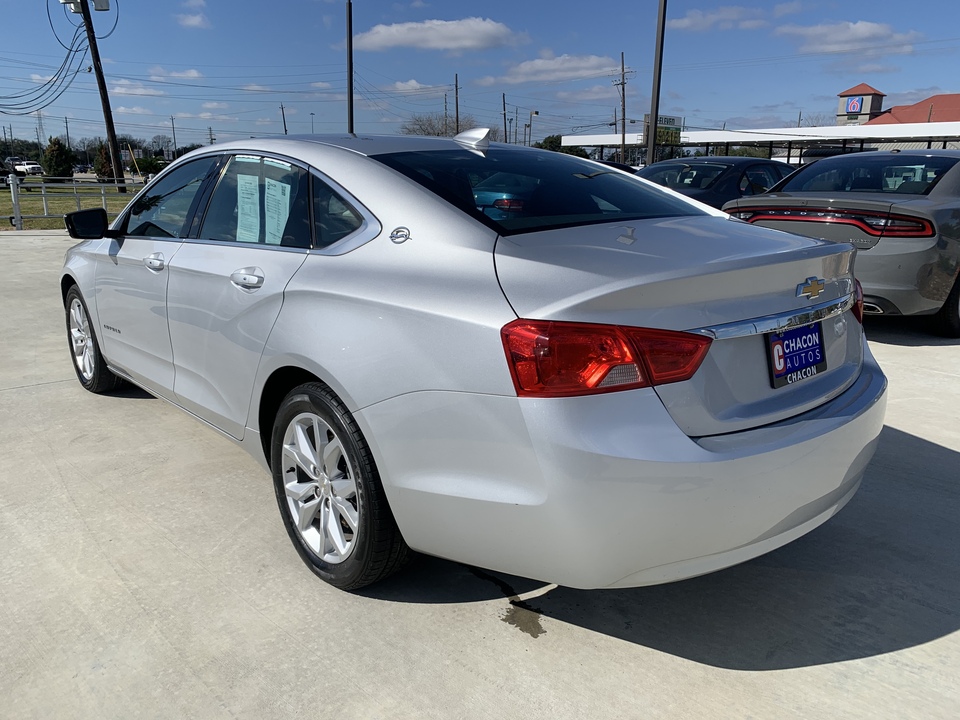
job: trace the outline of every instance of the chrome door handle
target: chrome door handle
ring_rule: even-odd
[[[143,262],[146,267],[152,270],[158,271],[164,269],[165,266],[163,254],[158,252],[143,258]]]
[[[265,279],[260,268],[243,268],[233,272],[230,277],[232,283],[244,289],[253,290],[262,287]]]

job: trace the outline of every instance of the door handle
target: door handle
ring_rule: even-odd
[[[158,252],[143,258],[143,262],[146,267],[151,270],[160,271],[165,267],[163,254]]]
[[[263,284],[265,279],[260,268],[242,268],[233,272],[230,277],[231,282],[243,289],[252,290],[259,289]]]

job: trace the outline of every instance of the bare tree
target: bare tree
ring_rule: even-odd
[[[446,137],[453,137],[456,133],[455,121],[453,117],[446,116],[442,113],[414,114],[400,125],[400,133],[406,135],[416,135]],[[461,114],[459,123],[461,132],[467,130],[483,126],[473,116]],[[491,141],[499,142],[502,138],[502,129],[495,126],[490,128],[491,132],[489,137]]]
[[[836,125],[836,115],[828,113],[821,112],[817,113],[814,113],[801,117],[801,126],[806,127],[815,127],[832,126]]]
[[[172,146],[172,138],[163,134],[159,134],[152,137],[150,141],[150,147],[154,150],[159,150],[168,151]]]

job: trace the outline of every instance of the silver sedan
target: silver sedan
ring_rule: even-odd
[[[853,276],[854,248],[751,226],[630,175],[569,155],[487,142],[486,131],[469,131],[454,138],[339,136],[251,140],[206,147],[182,158],[141,191],[109,227],[102,209],[67,215],[68,230],[81,241],[67,253],[61,281],[69,347],[80,383],[91,392],[107,392],[129,381],[182,408],[248,450],[272,474],[280,513],[294,546],[311,571],[339,588],[356,589],[398,570],[413,551],[579,588],[639,586],[695,576],[747,560],[791,541],[826,521],[857,492],[884,420],[886,381],[863,340],[861,291]]]

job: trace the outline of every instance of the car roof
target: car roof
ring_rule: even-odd
[[[645,167],[650,168],[663,164],[676,163],[692,165],[699,164],[724,164],[733,166],[751,164],[760,162],[787,165],[787,163],[776,159],[747,156],[692,156],[662,160]]]
[[[320,134],[276,136],[226,142],[202,148],[203,151],[220,150],[257,150],[278,152],[283,150],[295,156],[298,150],[307,151],[318,146],[335,147],[369,156],[400,152],[416,152],[450,150],[469,148],[468,144],[457,142],[453,138],[409,135],[363,135],[344,133],[340,134]],[[534,149],[521,146],[491,143],[491,146],[529,151]]]

